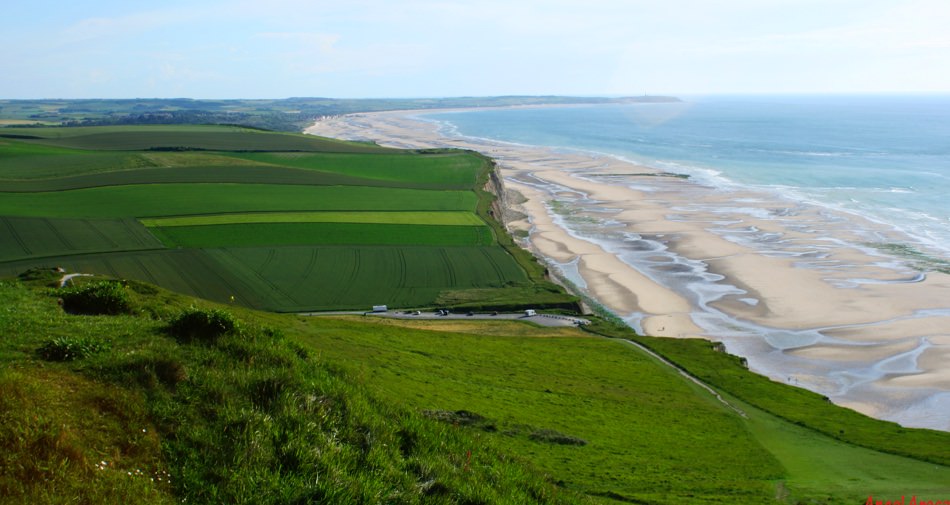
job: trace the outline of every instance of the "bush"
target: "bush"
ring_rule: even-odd
[[[126,288],[119,282],[101,281],[63,289],[58,292],[63,301],[63,307],[68,312],[78,314],[96,315],[101,314],[114,315],[132,312],[132,303]]]
[[[240,327],[237,320],[231,313],[218,309],[206,309],[190,308],[173,318],[168,327],[169,333],[181,340],[187,341],[198,340],[210,343],[214,342],[223,335],[237,331]]]
[[[110,347],[106,342],[83,337],[56,337],[45,342],[38,350],[40,357],[49,361],[70,361],[84,358],[103,351]]]

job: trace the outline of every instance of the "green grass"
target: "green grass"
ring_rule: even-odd
[[[160,227],[150,229],[169,247],[255,247],[297,245],[378,245],[433,246],[488,246],[494,243],[489,227],[464,225],[386,224],[333,222],[266,223]]]
[[[189,125],[156,125],[146,126],[87,127],[27,129],[5,128],[0,134],[34,136],[40,138],[27,140],[29,142],[78,149],[127,151],[165,149],[196,149],[216,151],[297,151],[363,153],[383,153],[396,151],[368,144],[342,141],[308,135],[268,132],[238,127]]]
[[[51,257],[41,261],[29,260],[0,263],[0,276],[14,276],[34,266],[62,267],[70,271],[101,274],[123,279],[140,279],[177,292],[223,303],[234,303],[245,306],[284,312],[343,309],[367,310],[372,304],[387,304],[394,307],[422,307],[434,305],[443,293],[488,289],[509,294],[504,299],[496,294],[484,297],[490,307],[520,306],[531,292],[523,271],[502,249],[494,247],[356,246],[287,246],[277,247],[183,249]]]
[[[156,284],[176,292],[220,302],[227,302],[235,295],[237,303],[255,307],[270,306],[271,299],[247,286],[244,281],[226,268],[218,264],[205,251],[190,249],[177,250],[133,251],[117,253],[73,255],[2,263],[0,267],[0,276],[15,276],[32,267],[61,267],[73,272],[93,273],[121,279],[137,279]]]
[[[7,261],[77,254],[156,249],[164,247],[144,226],[132,219],[82,219],[0,217],[0,261]]]
[[[327,318],[254,313],[234,308],[221,315],[230,322],[213,338],[185,338],[170,330],[177,315],[196,302],[135,282],[126,287],[132,314],[113,316],[68,316],[55,303],[56,294],[4,280],[0,290],[0,318],[0,456],[0,494],[11,502],[58,503],[66,496],[97,502],[287,502],[296,499],[340,503],[397,501],[411,503],[503,503],[572,502],[585,495],[595,503],[864,503],[870,494],[879,499],[941,498],[950,492],[950,467],[852,445],[762,410],[727,393],[726,399],[749,415],[744,419],[671,369],[620,340],[600,338],[574,328],[549,329],[518,322],[381,320],[359,316]],[[37,351],[52,341],[79,341],[96,350],[66,363],[42,361]],[[668,340],[667,352],[730,369],[722,354],[687,340]],[[798,389],[775,383],[771,390],[737,386],[742,395],[768,394],[780,402],[796,396]],[[840,422],[851,422],[846,410],[832,405],[822,415]],[[932,445],[947,447],[948,434],[933,432]],[[305,477],[324,475],[333,489]],[[79,285],[98,286],[94,278]]]
[[[0,138],[0,179],[14,180],[70,176],[85,173],[112,170],[127,170],[155,165],[143,155],[136,153],[91,152],[51,146],[32,144],[20,141],[4,141]]]
[[[523,460],[502,452],[481,435],[429,419],[416,412],[378,399],[349,374],[282,336],[280,330],[257,323],[258,316],[241,312],[235,328],[224,330],[215,340],[180,340],[169,324],[193,302],[138,283],[128,287],[142,315],[70,316],[56,306],[55,295],[7,281],[0,283],[0,306],[18,309],[0,312],[0,422],[0,503],[341,503],[578,503],[576,496],[553,485]],[[36,353],[49,334],[111,342],[107,349],[66,363],[42,360]]]
[[[790,423],[731,397],[731,402],[743,409],[749,416],[748,427],[759,442],[776,457],[787,471],[782,484],[789,496],[788,502],[840,502],[863,503],[872,495],[879,499],[897,499],[906,494],[908,504],[911,495],[932,499],[945,496],[950,490],[950,468],[914,459],[901,457],[852,445],[823,435],[807,428]]]
[[[218,214],[222,212],[305,211],[339,210],[344,211],[374,210],[379,211],[464,211],[474,209],[477,197],[470,191],[430,191],[426,190],[351,186],[342,187],[248,184],[159,184],[106,187],[44,193],[9,193],[0,195],[0,215],[15,216],[98,218],[151,217],[203,214]]]
[[[478,174],[486,167],[486,160],[472,153],[462,152],[413,156],[381,154],[355,156],[332,153],[257,153],[236,155],[244,159],[276,165],[338,173],[361,178],[407,183],[419,186],[430,186],[445,189],[468,189],[474,187]]]
[[[674,373],[620,342],[583,337],[519,338],[438,332],[389,327],[384,331],[372,331],[357,322],[319,319],[305,322],[299,332],[301,341],[331,359],[347,363],[385,396],[416,410],[472,411],[486,418],[493,427],[490,435],[495,442],[525,456],[570,489],[596,496],[618,496],[639,503],[767,503],[774,492],[771,481],[782,477],[782,466],[757,443],[739,418],[698,392]],[[551,444],[531,439],[530,434],[549,429],[588,442],[584,446]]]
[[[4,182],[3,191],[16,192],[58,191],[93,187],[151,183],[220,182],[286,184],[349,185],[430,189],[463,190],[472,189],[479,172],[485,168],[485,159],[470,153],[463,153],[414,155],[398,151],[394,154],[376,153],[260,153],[246,154],[230,152],[158,152],[154,151],[124,152],[93,151],[14,141],[0,141],[0,179]]]
[[[492,163],[476,153],[446,150],[415,153],[237,127],[170,126],[3,129],[0,145],[0,251],[0,271],[13,274],[33,266],[63,266],[79,271],[145,280],[167,288],[212,300],[280,311],[363,308],[380,302],[399,307],[440,305],[483,309],[516,308],[525,305],[574,309],[574,299],[544,279],[542,269],[530,254],[517,248],[487,209],[492,197],[484,190]],[[347,287],[340,292],[320,289],[335,282]],[[151,228],[127,225],[133,219],[144,220]],[[258,261],[261,254],[277,261]]]
[[[240,213],[144,219],[140,221],[147,227],[169,227],[261,223],[344,223],[389,224],[441,225],[470,226],[485,226],[484,222],[470,212],[400,212],[396,211],[386,212],[283,212],[261,213]]]
[[[950,467],[849,444],[760,410],[727,394],[727,400],[747,412],[748,418],[739,417],[673,371],[620,341],[568,335],[565,330],[515,330],[509,326],[525,323],[494,323],[483,332],[478,323],[441,321],[379,322],[388,329],[368,332],[354,317],[334,320],[307,320],[294,334],[329,357],[346,362],[388,397],[419,409],[467,410],[485,417],[498,444],[525,455],[571,489],[597,496],[607,495],[651,503],[771,503],[776,496],[785,498],[784,503],[864,503],[869,495],[898,498],[903,494],[937,499],[950,492]],[[585,446],[542,445],[525,436],[546,428],[587,441]],[[797,388],[779,384],[767,394],[779,401],[797,395]],[[851,411],[833,405],[824,414],[838,422],[849,422]],[[687,345],[682,349],[700,361],[720,353]],[[946,448],[950,435],[935,432],[936,449]],[[669,348],[677,348],[678,339],[669,339]],[[882,437],[879,449],[887,449],[888,441]],[[887,423],[871,420],[886,430]]]
[[[301,247],[212,249],[208,252],[219,265],[246,281],[246,287],[241,291],[269,299],[267,304],[259,305],[273,310],[292,311],[347,309],[366,309],[375,304],[385,304],[395,307],[417,307],[432,306],[443,291],[495,287],[527,282],[523,272],[504,251],[496,247],[365,247]]]
[[[754,406],[795,424],[804,426],[832,438],[856,445],[950,466],[950,452],[947,448],[947,433],[933,430],[904,428],[895,423],[877,420],[851,410],[838,407],[821,395],[799,388],[788,387],[747,370],[739,357],[715,351],[716,343],[696,339],[671,341],[666,339],[643,337],[634,338],[654,350],[714,387],[730,394]]]
[[[22,193],[71,190],[111,186],[121,186],[151,184],[196,183],[265,184],[282,185],[345,186],[393,187],[413,188],[411,184],[401,184],[378,180],[353,177],[341,174],[271,166],[218,165],[212,166],[156,167],[111,171],[102,171],[49,179],[7,180],[2,182],[4,191]]]

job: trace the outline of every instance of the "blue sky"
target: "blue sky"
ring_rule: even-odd
[[[1,22],[0,98],[181,97],[206,98],[281,98],[293,96],[363,97],[410,97],[523,94],[612,95],[750,93],[950,92],[950,3],[946,0],[584,0],[496,0],[474,1],[407,0],[129,1],[33,0],[6,4]]]

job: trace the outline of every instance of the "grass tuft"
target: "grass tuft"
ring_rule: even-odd
[[[219,309],[202,309],[192,307],[182,312],[172,319],[168,326],[168,332],[183,341],[199,341],[207,343],[214,343],[222,336],[239,330],[240,325],[237,319],[229,312]]]
[[[111,347],[108,343],[98,339],[83,337],[65,337],[55,337],[46,341],[37,351],[38,355],[43,359],[49,361],[71,361],[85,358],[104,351]]]
[[[61,289],[58,293],[63,302],[64,308],[68,313],[90,315],[115,315],[133,312],[132,302],[126,288],[122,283],[115,281],[99,281]]]

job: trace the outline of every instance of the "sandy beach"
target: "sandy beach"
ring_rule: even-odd
[[[763,193],[715,188],[612,157],[511,144],[447,135],[437,122],[416,117],[436,111],[400,111],[324,118],[306,131],[312,134],[354,140],[372,140],[382,145],[404,148],[452,147],[477,150],[495,159],[508,189],[515,196],[517,216],[507,226],[530,232],[526,244],[576,285],[645,334],[672,337],[700,337],[722,341],[730,352],[747,357],[751,368],[776,380],[812,389],[860,412],[909,425],[950,431],[950,281],[948,274],[929,272],[924,275],[866,245],[869,239],[903,241],[895,232],[871,221]]]

